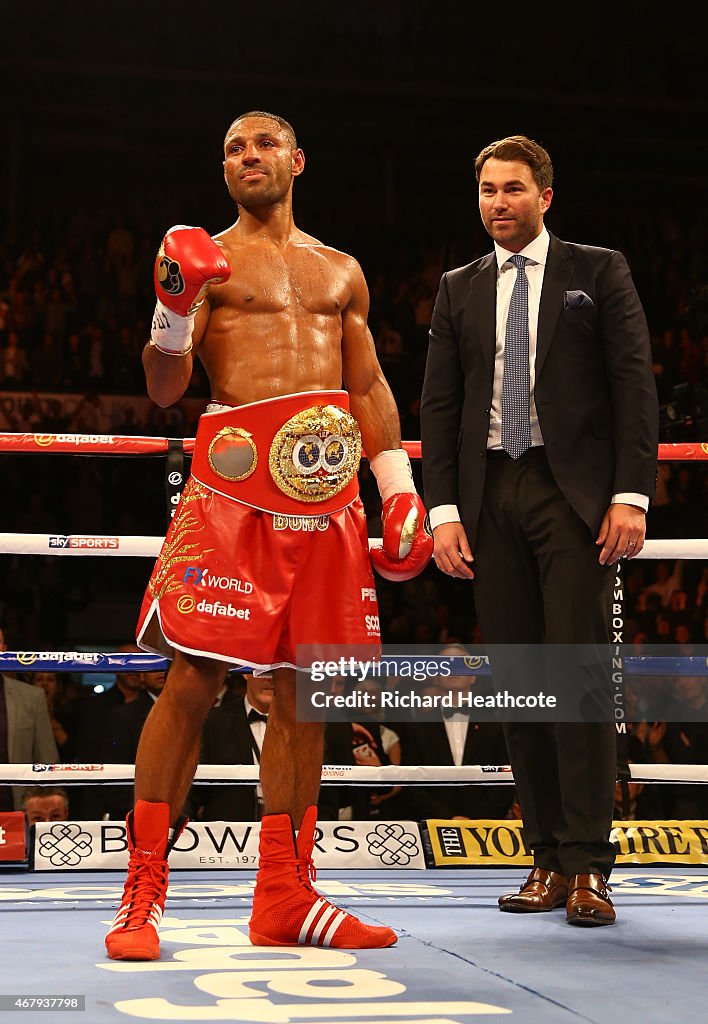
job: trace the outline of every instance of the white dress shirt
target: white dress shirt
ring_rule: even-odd
[[[501,450],[501,419],[504,354],[507,320],[512,293],[517,274],[516,267],[507,261],[515,254],[494,243],[497,266],[496,321],[496,339],[493,390],[487,449]],[[518,253],[528,259],[525,270],[528,284],[529,351],[531,396],[530,409],[531,439],[532,446],[542,446],[544,442],[539,425],[535,402],[535,368],[538,320],[541,294],[550,241],[548,231],[543,227],[539,235]],[[444,523],[461,521],[458,507],[452,504],[437,506],[430,510],[429,518],[432,530]],[[635,493],[622,492],[612,495],[611,503],[623,503],[635,505],[647,511],[649,504],[648,496]]]
[[[264,740],[267,723],[262,721],[253,721],[248,723],[250,729],[259,753],[262,749],[263,740]],[[253,707],[244,695],[244,703],[245,711],[248,721],[248,715]],[[257,798],[261,803],[263,799],[262,789],[259,783],[256,788]],[[253,750],[253,764],[260,764],[259,757]]]
[[[462,765],[467,733],[469,726],[469,715],[464,712],[457,712],[448,717],[445,717],[444,722],[447,736],[450,747],[454,765],[458,766]]]

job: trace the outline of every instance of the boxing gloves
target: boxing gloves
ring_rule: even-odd
[[[167,232],[159,249],[155,264],[154,279],[157,301],[153,318],[150,343],[165,354],[181,356],[190,352],[196,311],[203,300],[207,286],[211,283],[224,283],[230,276],[231,268],[221,249],[203,228],[177,225]]]
[[[371,469],[375,476],[383,502],[382,518],[383,528],[383,544],[370,549],[370,555],[373,566],[380,575],[389,580],[402,581],[412,579],[425,569],[431,559],[434,545],[432,537],[424,530],[425,508],[415,490],[408,456],[402,448],[383,452],[370,461]]]

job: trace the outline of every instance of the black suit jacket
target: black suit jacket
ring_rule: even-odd
[[[91,699],[89,707],[94,713],[93,734],[89,742],[95,751],[94,761],[109,764],[134,764],[141,733],[154,702],[151,696],[145,691],[141,691],[133,701],[123,702],[119,691],[115,687],[100,698]],[[103,786],[82,787],[79,795],[77,817],[87,820],[99,820],[106,814],[110,820],[123,820],[134,805],[133,786]]]
[[[551,235],[540,300],[535,371],[535,402],[550,469],[565,498],[595,534],[615,492],[634,492],[654,497],[658,436],[658,407],[647,324],[625,258],[617,251],[563,242]],[[424,493],[427,507],[457,504],[470,542],[473,543],[482,497],[495,359],[497,262],[494,253],[443,275],[433,314],[421,410]],[[569,290],[584,292],[592,302],[573,308],[565,308],[564,295]]]
[[[513,785],[489,785],[408,787],[402,788],[396,809],[403,815],[416,819],[431,818],[449,818],[460,815],[472,818],[505,818],[515,794]],[[402,764],[453,765],[454,761],[444,722],[435,719],[430,721],[397,723],[396,728],[400,735]],[[509,758],[501,726],[495,722],[476,723],[470,720],[461,763],[469,765],[508,765]]]
[[[200,764],[253,764],[253,736],[246,714],[244,699],[240,697],[231,703],[213,709],[208,713],[203,727]],[[207,821],[252,821],[258,819],[256,787],[248,785],[222,785],[213,786],[192,786],[184,812],[192,816],[202,807],[201,819]]]

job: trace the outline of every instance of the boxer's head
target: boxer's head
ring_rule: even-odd
[[[224,175],[229,192],[234,202],[248,210],[277,203],[291,191],[294,178],[303,172],[305,160],[303,152],[298,148],[295,134],[291,125],[280,116],[261,111],[249,111],[234,120],[227,131],[224,142]]]

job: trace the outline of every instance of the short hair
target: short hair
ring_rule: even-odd
[[[25,788],[21,796],[21,806],[25,810],[30,799],[58,796],[64,800],[67,810],[69,807],[69,799],[66,790],[60,787],[38,786]]]
[[[480,152],[475,161],[476,179],[479,183],[483,166],[488,159],[493,158],[500,160],[525,162],[530,168],[534,179],[541,191],[551,187],[553,182],[553,168],[549,154],[541,145],[525,136],[521,135],[515,135],[498,140],[488,145]]]
[[[294,129],[289,122],[279,115],[260,110],[252,110],[243,113],[236,117],[231,123],[230,127],[237,122],[245,118],[260,117],[270,119],[276,122],[288,137],[292,149],[297,149],[297,141]]]

